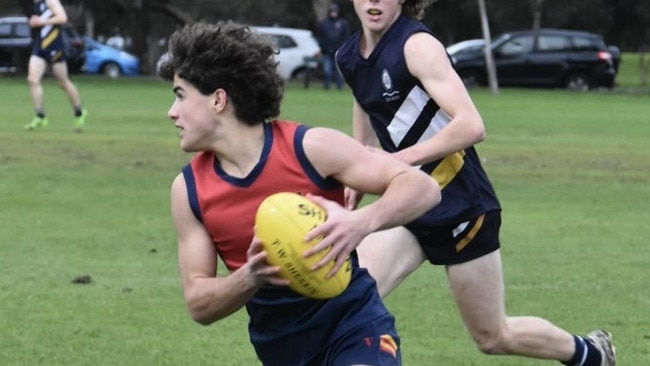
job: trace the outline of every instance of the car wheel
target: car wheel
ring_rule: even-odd
[[[102,70],[102,74],[111,78],[116,78],[120,76],[121,74],[121,70],[118,64],[117,64],[113,62],[110,62],[103,65]]]
[[[590,88],[590,80],[588,76],[580,73],[575,73],[577,74],[572,74],[567,77],[565,86],[568,90],[579,91],[588,91]]]

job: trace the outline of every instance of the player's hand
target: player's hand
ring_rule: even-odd
[[[40,17],[36,15],[33,15],[29,18],[28,23],[30,27],[41,27],[45,24],[44,23]]]
[[[269,284],[280,286],[288,286],[290,281],[279,276],[280,271],[280,267],[276,266],[270,266],[266,261],[268,254],[263,248],[261,240],[255,236],[254,237],[247,251],[247,261],[246,265],[249,267],[249,271],[252,276],[254,284],[261,286],[268,283]]]
[[[344,264],[353,250],[358,246],[361,241],[368,233],[364,223],[356,219],[356,215],[351,211],[346,209],[337,203],[315,195],[307,194],[307,197],[322,207],[327,213],[327,220],[322,224],[311,230],[305,237],[306,242],[310,241],[320,236],[322,240],[311,248],[305,251],[304,257],[308,257],[323,250],[331,249],[328,253],[310,269],[314,270],[321,268],[334,259],[335,264],[326,277],[331,278]]]

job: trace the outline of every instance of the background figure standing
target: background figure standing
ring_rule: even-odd
[[[349,25],[346,19],[340,17],[340,8],[336,3],[332,3],[328,9],[328,16],[320,22],[318,29],[318,39],[321,50],[324,75],[324,88],[329,89],[332,81],[334,80],[338,89],[341,89],[343,85],[342,77],[336,68],[335,59],[335,54],[339,47],[342,45],[349,35]]]
[[[32,37],[33,47],[28,66],[28,81],[36,115],[30,123],[25,125],[25,129],[30,130],[39,127],[44,127],[48,125],[45,112],[43,93],[42,80],[49,63],[52,68],[52,72],[59,85],[66,93],[74,111],[74,129],[80,131],[85,123],[87,111],[82,109],[80,97],[76,87],[69,78],[64,52],[64,43],[60,27],[68,21],[65,10],[59,0],[34,0],[31,15],[29,19],[29,25],[32,29]]]
[[[106,40],[106,45],[121,50],[123,50],[125,46],[125,41],[124,37],[122,37],[120,30],[117,26],[114,30],[114,34]]]

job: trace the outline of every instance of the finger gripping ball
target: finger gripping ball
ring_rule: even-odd
[[[336,262],[332,261],[314,272],[310,267],[324,257],[330,249],[323,250],[307,258],[302,256],[305,251],[318,243],[323,238],[317,238],[308,242],[303,241],[306,234],[313,228],[325,222],[327,217],[324,209],[304,196],[295,193],[281,192],[267,197],[260,205],[256,213],[256,235],[262,241],[264,249],[268,252],[267,262],[271,265],[281,267],[280,276],[291,281],[289,287],[295,291],[307,297],[319,299],[327,299],[337,296],[347,288],[351,278],[351,265],[349,256],[344,264],[332,278],[325,278]]]

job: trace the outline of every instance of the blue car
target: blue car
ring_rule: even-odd
[[[114,78],[121,76],[129,76],[140,75],[140,60],[135,56],[124,51],[103,44],[87,36],[84,36],[85,47],[86,51],[86,60],[83,66],[82,71],[86,73],[95,74],[102,74]]]

